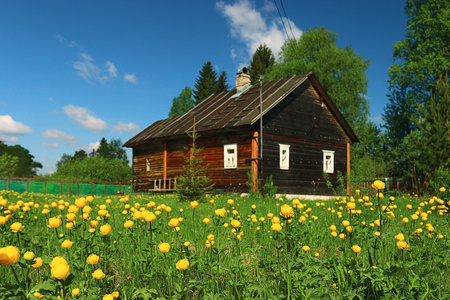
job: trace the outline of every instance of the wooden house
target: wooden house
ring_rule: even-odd
[[[201,155],[208,166],[206,173],[215,184],[215,188],[220,191],[248,191],[249,176],[254,187],[257,183],[257,179],[261,176],[261,163],[263,179],[272,175],[274,185],[278,187],[278,193],[285,194],[318,195],[330,195],[332,191],[326,187],[323,174],[327,173],[332,183],[337,184],[336,175],[338,171],[345,175],[350,171],[350,144],[359,140],[319,82],[313,73],[304,74],[251,86],[249,76],[245,71],[237,74],[236,89],[211,95],[184,115],[157,121],[126,142],[123,146],[133,148],[133,178],[136,191],[173,190],[175,179],[183,173],[184,156],[190,153],[185,148],[190,142],[186,132],[192,132],[195,118],[195,130],[201,135],[197,142],[204,150]],[[262,103],[262,125],[260,108]],[[262,144],[260,136],[262,128]]]

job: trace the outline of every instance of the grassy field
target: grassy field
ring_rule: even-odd
[[[433,196],[421,198],[414,195],[392,196],[379,194],[371,197],[356,193],[351,197],[342,197],[327,201],[308,201],[300,199],[263,199],[233,195],[209,196],[204,203],[181,203],[173,196],[149,195],[131,195],[124,197],[90,197],[82,198],[0,192],[0,299],[294,299],[450,299],[450,280],[449,263],[450,237],[448,208],[449,192],[442,189]]]

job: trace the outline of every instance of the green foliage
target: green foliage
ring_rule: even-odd
[[[267,178],[266,178],[264,186],[264,192],[266,197],[271,198],[275,198],[275,197],[278,187],[274,185],[273,180],[273,176],[271,175]]]
[[[450,12],[450,2],[439,0],[426,0],[422,1],[408,0],[405,7],[407,22],[406,39],[395,43],[393,54],[394,62],[389,69],[389,86],[388,103],[383,114],[384,124],[389,143],[388,147],[389,162],[400,175],[410,172],[411,166],[409,162],[410,148],[406,143],[411,139],[404,139],[419,127],[414,121],[415,118],[422,118],[422,107],[428,110],[432,93],[435,89],[438,78],[444,75],[444,72],[450,69],[450,56],[448,50],[450,46],[450,33],[448,21]]]
[[[197,147],[196,142],[200,135],[195,132],[195,123],[193,133],[187,133],[187,134],[191,140],[190,146],[185,146],[185,149],[189,154],[184,157],[185,164],[183,168],[185,174],[177,178],[176,193],[180,200],[181,201],[202,201],[207,193],[212,190],[213,184],[211,184],[210,180],[205,174],[207,166],[203,164],[203,158],[199,156],[204,149]]]
[[[366,122],[369,111],[369,103],[366,97],[368,82],[365,73],[371,60],[365,60],[349,46],[342,48],[337,47],[337,34],[322,27],[318,27],[304,32],[298,40],[288,40],[282,47],[280,62],[276,64],[266,73],[265,80],[273,80],[306,73],[313,71],[316,76],[324,88],[333,100],[346,119],[353,128],[357,128],[358,124]]]
[[[0,177],[11,177],[15,172],[17,168],[19,162],[19,158],[17,157],[12,156],[6,153],[2,155],[0,155]]]
[[[216,89],[215,93],[218,93],[222,92],[227,91],[231,88],[230,87],[227,83],[228,79],[228,77],[225,71],[221,71],[220,75],[217,82]]]
[[[275,64],[275,59],[271,49],[267,47],[265,43],[259,46],[254,53],[250,62],[249,69],[248,67],[251,80],[251,84],[255,84],[259,82],[259,75],[265,75],[267,69],[268,69]]]
[[[55,173],[49,176],[49,178],[62,179],[89,181],[112,182],[126,182],[132,179],[132,169],[126,161],[101,157],[103,156],[96,156],[94,157],[88,157],[84,159],[76,159],[61,165]]]
[[[100,144],[97,150],[93,150],[90,156],[95,157],[102,157],[108,159],[114,159],[121,160],[127,163],[129,162],[127,157],[127,153],[125,149],[122,147],[122,143],[120,139],[111,139],[109,143],[108,144],[107,140],[103,137],[100,142]]]
[[[323,177],[326,183],[326,186],[333,191],[333,194],[339,196],[346,195],[347,193],[347,178],[341,171],[337,171],[336,176],[336,183],[338,184],[334,185],[331,181],[331,179],[328,173],[324,172]]]
[[[17,177],[21,177],[25,178],[32,177],[37,175],[37,170],[43,167],[41,163],[34,161],[34,156],[30,154],[29,150],[19,145],[9,146],[3,143],[0,143],[0,155],[8,154],[12,157],[16,157],[18,160],[17,165],[14,171],[10,176]]]
[[[173,117],[177,116],[182,115],[187,112],[192,108],[194,107],[194,100],[192,96],[192,89],[187,86],[181,91],[180,95],[174,98],[172,104],[169,114],[169,117]]]

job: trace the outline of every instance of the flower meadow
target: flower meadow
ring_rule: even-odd
[[[425,197],[414,195],[383,195],[384,183],[376,180],[372,186],[372,196],[365,195],[357,190],[353,196],[335,198],[325,201],[310,201],[299,199],[267,199],[235,195],[211,195],[203,202],[178,202],[176,196],[143,194],[108,197],[74,197],[0,191],[0,299],[450,299],[449,253],[450,249],[449,191],[443,187],[433,195]]]

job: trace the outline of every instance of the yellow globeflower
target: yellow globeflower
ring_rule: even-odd
[[[0,225],[1,225],[5,224],[8,220],[8,218],[4,216],[0,216]]]
[[[53,217],[49,219],[48,224],[49,222],[48,227],[51,228],[58,228],[61,224],[62,226],[62,222],[60,218],[56,217]]]
[[[210,241],[211,240],[206,240],[205,244],[207,248],[211,248],[214,244],[215,243],[214,240]]]
[[[112,231],[111,226],[108,224],[106,224],[100,227],[100,233],[103,235],[107,235],[111,233]]]
[[[115,298],[119,298],[120,297],[120,293],[118,291],[114,291],[112,294],[113,297]]]
[[[215,239],[214,235],[213,234],[209,234],[207,237],[207,240],[212,241],[216,240]]]
[[[103,300],[112,300],[115,298],[111,295],[113,294],[105,294],[102,299]]]
[[[179,270],[186,270],[188,268],[189,264],[189,260],[186,258],[184,259],[179,260],[176,264],[176,268]]]
[[[87,258],[87,260],[86,260],[88,264],[92,265],[97,264],[99,260],[99,256],[98,256],[94,254],[90,254]]]
[[[350,248],[356,253],[360,253],[362,249],[358,245],[354,245]]]
[[[282,230],[282,226],[278,223],[276,223],[272,225],[271,228],[273,231],[280,231]]]
[[[55,278],[60,280],[64,280],[70,273],[70,266],[66,263],[65,263],[62,262],[55,265],[51,268],[51,275]]]
[[[402,250],[406,250],[410,247],[409,246],[405,241],[398,241],[396,244],[399,249]]]
[[[446,191],[445,187],[442,187],[438,190],[441,192],[445,192]]]
[[[129,228],[133,226],[134,225],[134,221],[128,220],[124,223],[124,226],[125,228]]]
[[[75,200],[75,204],[78,208],[82,208],[86,205],[87,201],[84,197],[80,197],[82,198],[78,198]]]
[[[156,220],[156,215],[152,212],[151,212],[145,216],[145,220],[147,223],[154,222],[152,221]]]
[[[216,209],[215,212],[216,215],[221,217],[225,217],[224,216],[226,212],[225,208],[221,208],[223,209]]]
[[[272,221],[273,224],[280,223],[280,221],[281,221],[279,217],[274,217],[273,216]]]
[[[192,201],[190,204],[190,205],[192,208],[196,208],[199,204],[197,201]]]
[[[98,269],[93,272],[95,273],[92,273],[92,276],[96,279],[103,279],[105,276],[104,272],[100,269]]]
[[[229,205],[233,205],[234,204],[234,200],[232,199],[228,199],[227,202]]]
[[[372,187],[378,190],[384,190],[385,188],[385,183],[379,180],[376,180],[372,185]]]
[[[10,227],[12,231],[13,232],[17,232],[21,231],[24,227],[21,223],[17,222],[13,223]]]
[[[34,252],[30,251],[27,251],[24,255],[24,259],[28,261],[30,261],[34,259],[35,257],[35,256]]]
[[[204,218],[203,221],[203,223],[208,224],[210,223],[210,219],[208,218]]]
[[[20,254],[18,249],[14,246],[6,246],[8,247],[0,248],[0,265],[11,265],[17,262],[20,257]]]
[[[342,234],[339,234],[339,238],[343,240],[344,238],[345,240],[346,235],[344,233],[340,233]]]
[[[241,221],[240,221],[233,219],[232,218],[231,222],[230,222],[233,227],[236,228],[241,226]]]
[[[338,235],[336,231],[332,231],[331,234],[333,237],[337,237],[337,235]]]
[[[72,290],[71,295],[75,297],[76,296],[80,293],[80,289],[78,288],[76,288]]]
[[[350,225],[350,222],[346,220],[344,220],[343,222],[342,220],[342,224],[345,228],[346,227]]]
[[[73,243],[74,242],[70,242],[72,241],[66,239],[66,240],[63,241],[62,246],[64,248],[68,249],[72,247]]]
[[[175,227],[179,226],[180,222],[179,222],[178,218],[173,218],[169,221],[168,225],[172,227]]]
[[[42,258],[38,257],[34,260],[35,263],[31,265],[34,268],[38,268],[42,266],[43,262]]]
[[[285,217],[292,217],[294,213],[293,210],[293,209],[290,205],[286,204],[285,204],[281,206],[280,216],[281,215]]]
[[[399,234],[395,236],[395,239],[398,241],[404,241],[404,239],[405,239],[403,234],[401,233],[399,233]]]
[[[167,243],[160,243],[159,246],[159,251],[163,253],[166,253],[170,251],[170,245]]]
[[[308,246],[304,246],[303,245],[302,250],[306,252],[310,251],[310,247]]]

